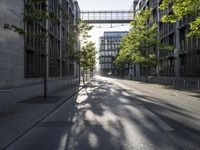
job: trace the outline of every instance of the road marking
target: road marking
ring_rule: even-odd
[[[141,108],[142,108],[145,113],[146,114],[153,120],[164,130],[169,132],[170,131],[174,131],[174,130],[171,126],[166,123],[152,112],[147,109],[146,108],[142,106]]]

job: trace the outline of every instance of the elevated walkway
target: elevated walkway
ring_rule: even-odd
[[[133,20],[134,16],[134,12],[132,11],[82,11],[81,14],[81,20],[87,21],[88,23],[93,24],[124,24],[129,23]]]

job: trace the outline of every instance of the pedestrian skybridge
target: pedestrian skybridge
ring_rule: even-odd
[[[133,21],[134,15],[133,11],[82,11],[81,14],[81,20],[83,20],[91,24],[122,24],[131,23],[129,22]]]

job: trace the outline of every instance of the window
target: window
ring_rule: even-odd
[[[186,55],[182,55],[181,58],[181,66],[185,66],[187,63],[187,59]]]
[[[197,62],[199,66],[200,64],[200,49],[198,49],[197,52]]]
[[[28,78],[32,77],[36,78],[38,77],[42,77],[44,73],[44,60],[45,44],[45,40],[39,37],[35,37],[38,35],[42,35],[40,34],[44,32],[44,26],[40,24],[32,22],[26,22],[25,24],[27,35],[25,39],[25,47],[24,58],[25,56],[24,63],[24,76]]]
[[[43,77],[44,73],[45,58],[46,44],[44,37],[40,36],[44,34],[46,26],[45,23],[45,19],[44,21],[39,23],[37,22],[29,21],[25,22],[25,29],[27,33],[27,35],[25,39],[25,48],[24,57],[25,55],[24,64],[25,67],[24,76],[28,78],[33,77],[35,78],[38,77]],[[50,31],[51,31],[49,39],[49,76],[59,76],[60,74],[60,65],[61,61],[60,56],[60,41],[59,36],[60,26],[58,25],[53,25],[50,21]],[[49,3],[49,9],[56,12],[57,11],[58,1],[54,0],[50,0]],[[46,7],[44,1],[43,3],[39,2],[35,3],[35,5],[36,9],[43,9]],[[65,66],[65,61],[61,63]],[[64,35],[61,36],[64,38]],[[64,28],[62,28],[63,32]],[[27,12],[30,13],[32,12]]]

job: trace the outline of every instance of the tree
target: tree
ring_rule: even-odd
[[[94,43],[90,41],[91,42],[87,42],[84,46],[81,47],[80,54],[81,54],[80,57],[80,64],[83,70],[84,73],[86,71],[89,70],[92,72],[94,70],[96,62],[96,52],[95,43]],[[83,78],[83,83],[85,79],[84,80],[84,75]]]
[[[151,10],[147,9],[145,9],[138,13],[135,17],[134,21],[131,22],[131,29],[130,31],[123,39],[120,46],[120,50],[119,54],[116,59],[117,64],[129,62],[133,61],[138,64],[145,68],[146,76],[147,78],[149,69],[150,69],[157,66],[160,62],[164,61],[164,58],[161,57],[157,55],[157,48],[159,45],[159,49],[172,49],[172,47],[165,45],[161,43],[160,42],[158,38],[157,25],[156,23],[151,23],[147,24],[151,15]]]
[[[125,66],[125,64],[127,64],[131,62],[131,58],[130,54],[128,50],[129,50],[128,46],[130,46],[130,44],[126,44],[127,41],[128,43],[128,35],[124,37],[123,36],[122,41],[119,47],[120,49],[120,50],[114,58],[114,62],[116,65],[117,69],[121,70],[120,71],[121,76],[123,76],[123,70]]]
[[[85,80],[84,75],[87,70],[93,71],[95,67],[96,63],[96,52],[95,43],[91,42],[89,39],[90,37],[89,32],[92,28],[93,26],[88,24],[86,21],[82,21],[80,20],[77,27],[76,32],[77,36],[79,36],[81,41],[80,40],[81,46],[80,51],[75,50],[67,57],[71,59],[71,60],[75,60],[79,62],[80,66],[83,71],[83,83]],[[72,40],[72,42],[69,43],[73,45],[74,45]]]
[[[195,36],[200,36],[200,0],[163,0],[161,6],[160,4],[160,9],[163,10],[164,10],[168,8],[171,3],[172,5],[172,11],[173,13],[169,15],[165,15],[162,17],[162,21],[165,22],[176,22],[176,20],[181,20],[184,16],[189,15],[193,17],[193,20],[189,23],[190,27],[190,31],[188,35],[188,37]]]
[[[67,15],[67,14],[61,6],[59,2],[57,2],[57,4],[54,9],[55,10],[50,10],[47,6],[47,0],[26,0],[25,3],[24,11],[22,14],[22,15],[24,22],[29,23],[40,25],[44,29],[40,32],[36,34],[37,33],[31,33],[23,28],[17,26],[13,24],[4,24],[3,28],[6,30],[9,30],[15,32],[24,37],[27,37],[32,36],[36,39],[39,40],[40,46],[44,48],[45,53],[44,74],[43,79],[44,77],[44,98],[48,97],[47,96],[47,53],[46,53],[48,49],[48,40],[50,29],[51,28],[55,26],[59,25],[60,21],[60,17],[63,16]]]

